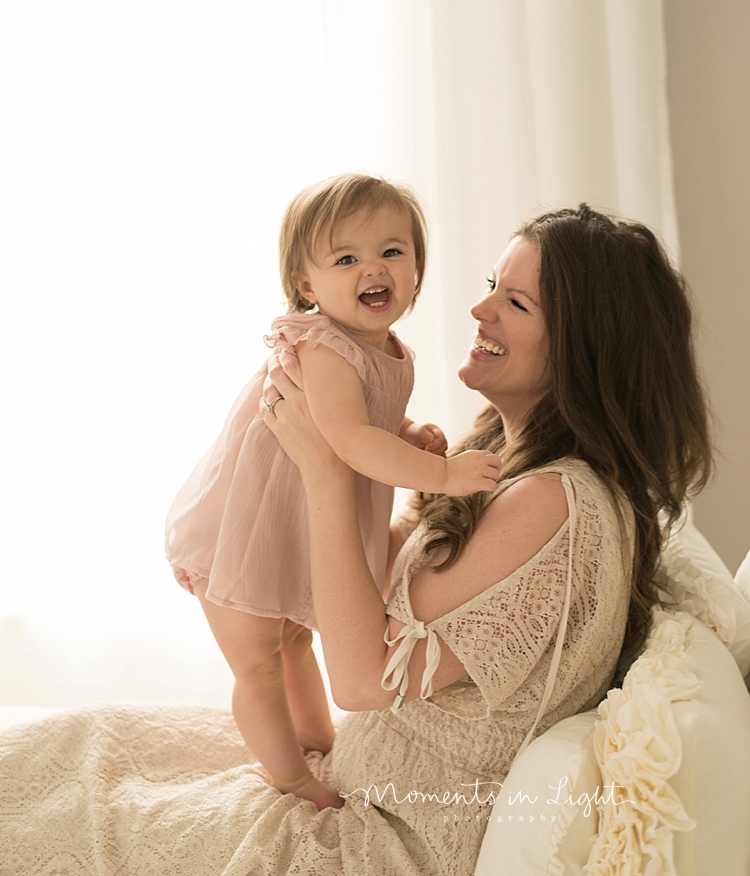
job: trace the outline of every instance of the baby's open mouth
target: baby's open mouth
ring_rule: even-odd
[[[358,296],[361,303],[371,309],[378,309],[383,307],[389,303],[391,295],[390,290],[384,287],[367,290]]]

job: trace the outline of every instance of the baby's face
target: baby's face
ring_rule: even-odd
[[[325,230],[316,245],[314,263],[308,263],[305,272],[295,276],[294,281],[301,295],[318,306],[319,310],[367,342],[382,349],[387,339],[389,329],[409,308],[415,295],[416,259],[410,216],[404,211],[386,206],[375,210],[361,210],[342,219],[330,234]]]

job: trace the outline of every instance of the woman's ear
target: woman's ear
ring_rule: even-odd
[[[292,272],[291,279],[300,295],[312,304],[316,304],[317,302],[315,293],[312,288],[308,276],[300,272]]]

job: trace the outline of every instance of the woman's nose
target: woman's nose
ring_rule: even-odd
[[[491,322],[495,321],[495,316],[489,296],[485,296],[471,308],[471,314],[474,319],[478,321]]]

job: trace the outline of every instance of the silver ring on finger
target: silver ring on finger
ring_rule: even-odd
[[[276,403],[281,400],[283,400],[283,396],[278,396],[271,401],[265,404],[265,408],[268,412],[272,412]]]

